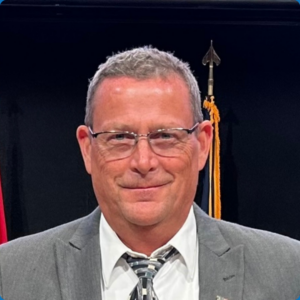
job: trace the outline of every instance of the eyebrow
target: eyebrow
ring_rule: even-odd
[[[131,131],[129,132],[133,131],[132,128],[132,126],[130,126],[127,124],[116,123],[113,123],[105,125],[103,131],[108,131],[112,130],[121,131]]]

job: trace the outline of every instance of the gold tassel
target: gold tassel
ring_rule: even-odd
[[[217,219],[221,219],[221,203],[220,180],[220,147],[219,126],[220,118],[219,111],[214,101],[214,96],[210,96],[209,99],[207,96],[202,106],[207,109],[210,115],[210,121],[214,127],[214,131],[213,144],[214,149],[210,148],[209,161],[209,215],[214,217]],[[212,175],[214,179],[214,213],[212,213]]]

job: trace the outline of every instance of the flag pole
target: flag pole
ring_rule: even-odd
[[[211,39],[211,44],[209,49],[205,55],[202,60],[203,65],[209,64],[208,91],[207,95],[203,104],[203,107],[209,112],[210,120],[214,128],[214,134],[212,146],[210,150],[209,157],[209,176],[208,180],[209,188],[209,193],[208,213],[209,215],[218,219],[221,219],[221,203],[220,180],[220,149],[219,126],[220,118],[219,111],[215,103],[214,98],[213,90],[214,86],[214,79],[213,75],[214,63],[218,66],[221,62],[221,60],[215,51],[213,47],[213,42]]]

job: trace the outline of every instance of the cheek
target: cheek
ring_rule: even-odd
[[[91,174],[93,183],[94,189],[97,195],[97,196],[103,194],[105,191],[104,187],[108,185],[108,183],[111,179],[110,171],[108,166],[103,159],[103,157],[97,150],[92,153],[91,171],[92,170]]]
[[[192,144],[188,144],[183,153],[181,157],[182,157],[182,169],[189,172],[194,169],[197,169],[198,165],[197,166],[198,160],[198,151],[199,151],[197,143],[190,143]]]
[[[192,144],[185,150],[184,154],[183,154],[177,169],[178,170],[177,174],[181,179],[181,183],[183,186],[185,190],[194,190],[196,187],[198,183],[198,177],[199,173],[198,166],[198,149],[196,144]]]
[[[121,177],[124,172],[124,167],[121,161],[109,161],[105,160],[105,158],[99,150],[97,150],[93,153],[92,160],[92,174],[91,172],[93,184],[95,191],[99,197],[111,199],[116,196],[117,190],[117,181],[119,177]]]
[[[104,214],[108,214],[112,210],[114,211],[116,206],[116,202],[118,202],[118,191],[117,187],[115,183],[115,175],[113,171],[110,166],[98,159],[94,161],[92,168],[92,173],[91,173],[93,189],[98,203],[101,209]]]

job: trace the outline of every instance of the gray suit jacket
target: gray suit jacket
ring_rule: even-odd
[[[215,300],[217,295],[229,300],[296,300],[300,295],[300,242],[281,236],[267,232],[251,229],[234,224],[210,218],[195,205],[194,207],[197,224],[199,243],[199,256],[200,300]],[[99,243],[99,230],[100,210],[96,209],[93,213],[86,217],[41,233],[13,241],[0,247],[0,295],[6,300],[101,300],[101,267]]]

